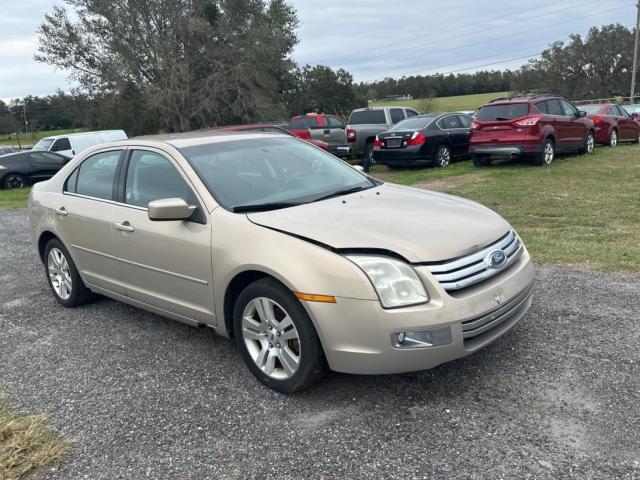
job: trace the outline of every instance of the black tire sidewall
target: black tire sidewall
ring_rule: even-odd
[[[249,369],[264,385],[283,393],[292,393],[308,387],[317,381],[326,372],[326,362],[321,344],[312,321],[301,303],[289,290],[273,278],[265,278],[252,283],[241,292],[234,307],[233,318],[234,333],[236,345],[245,363]],[[301,354],[300,363],[296,372],[291,378],[284,380],[274,379],[265,374],[255,363],[251,357],[242,337],[242,315],[247,304],[256,297],[264,297],[272,299],[284,308],[291,318],[299,335]]]
[[[51,239],[45,247],[43,260],[46,278],[53,294],[57,301],[64,306],[71,308],[79,306],[87,302],[88,292],[79,274],[74,262],[65,246],[57,239]],[[48,258],[50,250],[54,248],[59,249],[64,255],[69,266],[72,282],[72,291],[70,297],[65,300],[58,296],[52,285],[48,270]]]

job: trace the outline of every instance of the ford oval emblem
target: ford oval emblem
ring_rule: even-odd
[[[490,252],[486,259],[485,258],[485,262],[490,268],[494,268],[496,269],[502,267],[507,261],[507,257],[506,253],[502,250],[496,250],[491,252]]]

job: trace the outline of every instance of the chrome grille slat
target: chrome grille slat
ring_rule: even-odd
[[[465,288],[488,279],[509,267],[520,257],[524,249],[519,239],[513,230],[502,238],[490,245],[478,251],[464,257],[458,258],[448,262],[442,262],[425,266],[446,291],[453,291]],[[495,250],[502,250],[506,254],[507,259],[504,265],[498,268],[489,267],[485,261],[488,255]]]

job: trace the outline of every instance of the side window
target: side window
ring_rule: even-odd
[[[115,175],[121,152],[120,150],[115,150],[96,154],[83,161],[78,170],[76,184],[75,193],[103,199],[111,200]]]
[[[413,117],[418,115],[418,113],[414,110],[410,109],[406,109],[407,118]]]
[[[403,120],[404,120],[404,114],[402,109],[398,108],[394,108],[390,109],[391,120],[393,124],[395,124]]]
[[[51,152],[54,152],[70,150],[72,149],[69,139],[65,137],[56,140],[53,144],[50,149]]]
[[[547,102],[540,102],[536,104],[536,107],[541,113],[546,114],[548,113],[547,104]]]
[[[318,126],[318,120],[317,116],[309,116],[311,117],[307,117],[307,123],[308,127],[311,127]]]
[[[193,202],[193,196],[190,189],[173,164],[166,157],[154,152],[137,150],[132,153],[129,163],[126,177],[125,198],[125,203],[146,208],[150,201],[167,198],[181,198],[188,203]]]
[[[451,129],[462,128],[462,125],[458,119],[457,115],[448,115],[442,119],[442,128],[445,129]]]
[[[301,118],[296,118],[291,120],[289,126],[289,128],[296,130],[302,130],[308,128],[308,125],[306,117],[299,117]]]
[[[67,179],[64,186],[64,190],[65,192],[76,193],[76,187],[79,170],[78,166],[73,172]]]
[[[547,110],[548,114],[553,115],[561,116],[565,114],[564,113],[558,100],[549,100],[545,102],[547,106]]]
[[[470,116],[464,115],[459,115],[457,116],[460,123],[462,124],[463,128],[470,128],[472,122],[472,118]]]
[[[331,127],[337,127],[344,128],[345,126],[338,118],[330,116],[325,116],[325,124]]]
[[[572,104],[565,100],[560,100],[563,110],[563,115],[569,117],[576,117],[578,116],[578,112],[577,110]]]
[[[613,111],[616,116],[628,117],[628,115],[625,110],[617,105],[612,105],[611,107]]]

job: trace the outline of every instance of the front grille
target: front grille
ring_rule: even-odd
[[[511,231],[496,242],[472,254],[449,261],[427,264],[426,267],[439,282],[446,291],[453,291],[460,290],[483,281],[494,276],[507,268],[515,262],[523,252],[522,243],[514,231]],[[501,249],[506,255],[506,262],[497,268],[490,265],[487,257]]]
[[[468,320],[462,322],[463,338],[465,342],[470,339],[474,338],[495,328],[503,324],[521,312],[525,308],[527,300],[530,298],[533,292],[533,283],[505,304],[492,312],[476,318]]]

